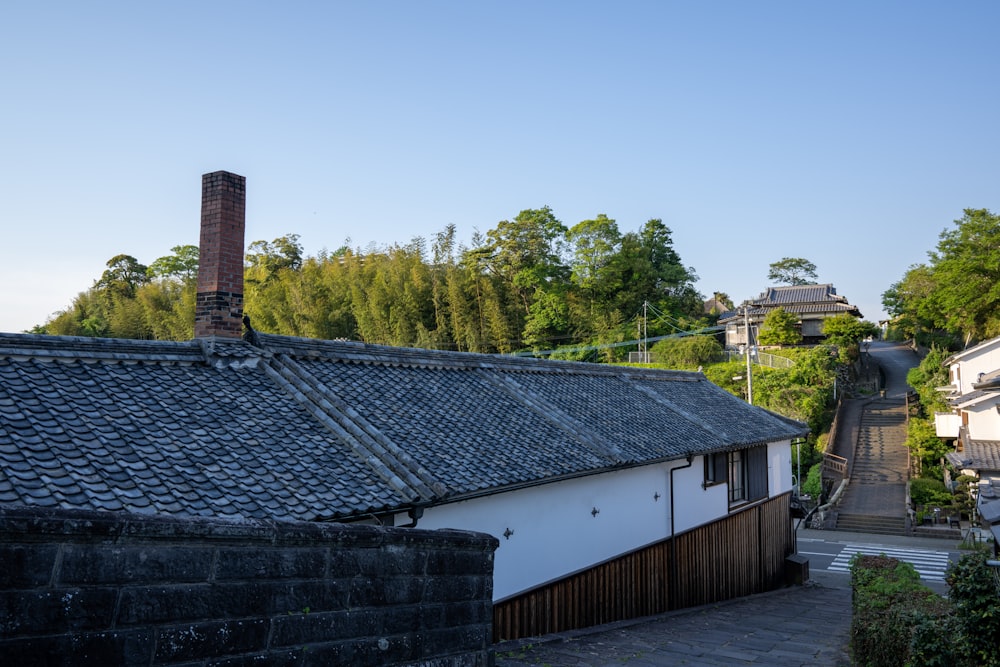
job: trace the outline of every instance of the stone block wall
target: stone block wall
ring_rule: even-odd
[[[475,533],[336,524],[231,522],[30,508],[0,508],[0,665],[416,665],[430,667],[485,666],[491,664],[492,580],[495,538]]]

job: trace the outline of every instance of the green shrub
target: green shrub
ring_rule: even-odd
[[[958,631],[953,637],[962,655],[966,657],[969,665],[981,665],[985,667],[1000,667],[1000,652],[997,648],[1000,643],[1000,586],[992,569],[987,563],[988,553],[981,551],[965,554],[959,562],[950,565],[945,579],[950,587],[950,597],[956,608]]]
[[[927,506],[932,505],[950,505],[953,501],[953,496],[947,489],[942,481],[936,479],[925,477],[915,478],[910,481],[910,493],[911,499],[914,504]]]
[[[812,466],[809,470],[806,478],[802,484],[801,488],[803,493],[815,498],[819,499],[822,489],[822,461]]]
[[[851,561],[853,611],[851,629],[851,646],[855,664],[873,667],[886,667],[911,664],[935,665],[927,659],[932,653],[936,657],[939,652],[933,644],[936,630],[951,611],[949,602],[921,584],[919,575],[911,564],[883,555],[877,556],[858,554]],[[913,663],[914,646],[920,649],[922,662]]]
[[[692,369],[718,361],[724,348],[713,337],[707,336],[687,336],[676,338],[666,338],[654,344],[651,351],[658,364],[674,369]]]

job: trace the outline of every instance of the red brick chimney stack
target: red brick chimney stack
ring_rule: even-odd
[[[242,337],[244,236],[245,228],[245,177],[223,171],[203,175],[200,251],[196,303],[194,337],[199,338],[214,336],[238,339]]]

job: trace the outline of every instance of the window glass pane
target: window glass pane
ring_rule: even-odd
[[[729,496],[730,502],[734,502],[745,499],[745,482],[744,459],[742,450],[729,453]]]

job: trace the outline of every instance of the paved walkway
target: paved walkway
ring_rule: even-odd
[[[496,667],[548,666],[595,667],[615,666],[644,667],[684,665],[689,667],[751,665],[773,667],[846,667],[851,664],[849,657],[851,598],[849,574],[812,567],[807,585],[666,614],[531,639],[501,643],[496,646]],[[959,543],[949,540],[799,528],[799,540],[820,540],[850,544],[869,544],[903,549],[956,550]],[[938,594],[947,594],[947,585],[939,581],[923,582]]]
[[[712,605],[670,613],[646,619],[548,636],[541,640],[521,640],[497,645],[496,667],[536,665],[591,667],[616,666],[646,667],[671,665],[708,666],[757,665],[770,667],[803,666],[850,666],[848,650],[851,613],[851,590],[847,587],[810,584]],[[846,585],[847,576],[840,575]]]

